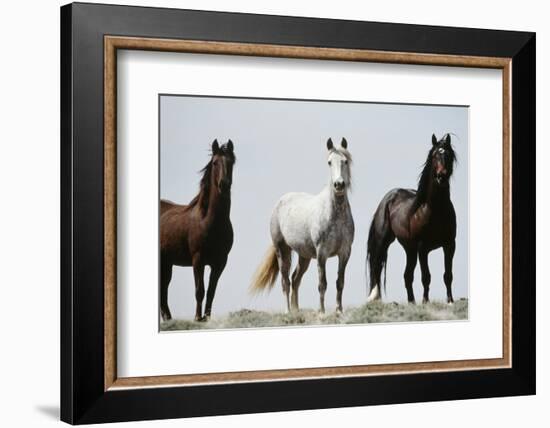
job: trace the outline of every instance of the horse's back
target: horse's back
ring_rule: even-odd
[[[394,188],[386,193],[380,202],[375,213],[374,218],[377,221],[383,221],[384,218],[392,212],[394,216],[398,211],[405,213],[409,211],[408,208],[412,207],[416,194],[416,190],[400,188]]]
[[[171,209],[176,207],[179,206],[179,205],[171,201],[170,201],[162,199],[160,201],[160,214],[161,216],[166,212]]]
[[[386,194],[382,200],[381,205],[385,203],[388,204],[400,204],[405,202],[414,200],[416,194],[416,190],[412,189],[399,188],[395,188],[386,193]]]
[[[294,192],[292,193],[288,193],[282,196],[277,203],[273,211],[272,218],[272,223],[275,221],[282,225],[295,225],[307,223],[311,214],[312,204],[315,196],[307,193],[302,193]]]

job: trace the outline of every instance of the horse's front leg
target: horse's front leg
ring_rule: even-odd
[[[447,292],[447,302],[450,304],[454,303],[451,286],[452,287],[453,276],[452,269],[453,259],[455,251],[455,242],[453,241],[452,243],[443,247],[444,253],[444,266],[445,264],[444,281]]]
[[[227,257],[224,260],[211,266],[211,270],[209,280],[208,288],[206,298],[206,303],[204,317],[207,319],[209,319],[211,315],[211,310],[214,297],[219,279],[225,267],[227,261]]]
[[[421,244],[419,247],[419,251],[418,255],[421,271],[421,279],[423,286],[423,303],[429,303],[429,291],[431,280],[431,276],[428,263],[428,250]]]
[[[336,311],[340,313],[344,312],[343,311],[342,304],[342,295],[344,287],[345,274],[345,270],[350,256],[350,251],[347,251],[346,253],[339,255],[338,274],[336,285],[337,293],[337,306]]]
[[[193,269],[195,285],[196,310],[195,317],[195,321],[203,321],[202,312],[202,305],[205,293],[204,284],[204,265],[198,258],[193,261]]]
[[[325,312],[325,293],[327,288],[326,271],[326,258],[324,255],[318,254],[318,271],[319,283],[318,287],[320,298],[320,312],[323,313]]]

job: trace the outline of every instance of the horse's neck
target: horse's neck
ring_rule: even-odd
[[[432,209],[436,209],[439,207],[448,205],[450,201],[450,191],[449,187],[442,188],[435,185],[433,178],[428,184],[426,189],[422,192],[417,192],[417,206],[425,204]]]
[[[225,196],[221,195],[219,191],[212,187],[208,196],[209,200],[208,204],[208,208],[204,216],[205,219],[210,222],[214,222],[229,218],[230,208],[231,203],[230,199],[230,195]]]
[[[341,196],[336,196],[330,187],[333,186],[329,183],[321,192],[319,195],[321,198],[326,209],[327,215],[331,218],[337,217],[349,210],[349,204],[347,195],[347,191]]]

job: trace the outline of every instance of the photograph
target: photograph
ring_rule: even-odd
[[[348,8],[337,2],[328,8],[293,6],[160,4],[130,1],[135,5],[72,3],[25,13],[53,49],[35,49],[7,68],[14,97],[10,111],[22,116],[10,141],[36,141],[40,144],[8,144],[6,148],[24,147],[27,152],[4,164],[21,172],[29,186],[13,186],[14,216],[30,217],[18,228],[16,219],[3,221],[15,238],[9,253],[27,255],[29,245],[20,232],[36,226],[48,236],[31,270],[26,256],[6,284],[19,285],[22,272],[30,272],[38,295],[5,301],[33,303],[27,312],[37,314],[7,331],[26,347],[14,355],[30,355],[47,342],[57,349],[30,366],[32,378],[47,379],[5,417],[35,427],[45,420],[75,424],[138,422],[182,424],[178,418],[217,423],[259,425],[331,425],[360,420],[387,423],[389,408],[394,423],[430,425],[426,413],[439,424],[451,413],[456,426],[470,425],[480,411],[497,417],[495,423],[511,427],[525,414],[541,414],[539,362],[541,311],[537,311],[537,245],[545,242],[538,227],[537,160],[546,159],[537,146],[537,74],[537,51],[545,36],[540,12],[534,21],[524,5],[495,13],[495,8],[463,5],[446,16],[431,4],[397,7],[384,3]],[[29,369],[7,363],[14,375],[8,389],[23,390],[19,372]],[[35,331],[36,318],[45,322],[37,340],[20,341],[21,331]],[[45,227],[43,211],[48,202],[55,206],[56,227]],[[40,78],[30,78],[23,71],[48,62]],[[42,284],[50,271],[61,289],[54,293]],[[30,45],[32,37],[22,33],[23,43],[8,43],[8,50]],[[40,106],[38,115],[18,114],[29,106]],[[31,85],[34,97],[21,97],[21,89]],[[46,141],[55,141],[58,132],[60,149],[52,151]],[[44,164],[56,182],[44,181]],[[394,412],[403,403],[410,411]]]
[[[346,325],[374,323],[468,321],[469,291],[469,106],[465,105],[398,104],[363,101],[256,98],[185,94],[159,94],[159,284],[159,331]]]

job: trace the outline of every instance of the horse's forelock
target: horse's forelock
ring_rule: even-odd
[[[222,154],[223,155],[230,159],[232,163],[235,163],[236,161],[236,157],[234,153],[234,150],[230,150],[227,142],[220,147],[220,151]]]
[[[346,159],[350,164],[354,161],[353,160],[351,153],[346,149],[340,147],[340,148],[333,147],[329,152],[329,156],[331,154],[338,154],[346,158]]]
[[[437,150],[443,146],[450,157],[450,164],[448,167],[453,174],[454,165],[455,165],[457,161],[457,157],[455,152],[451,141],[446,142],[446,137],[451,135],[447,133],[440,139],[436,145],[431,147],[428,153],[427,159],[423,165],[422,170],[419,176],[418,185],[418,192],[422,193],[426,186],[428,182],[431,175],[432,163],[432,158],[434,154]]]
[[[446,133],[439,142],[437,146],[433,148],[431,153],[433,153],[433,149],[434,150],[440,146],[443,146],[448,154],[449,154],[451,163],[451,169],[457,162],[457,158],[456,153],[453,146],[452,141],[450,137],[451,135],[450,133]],[[449,137],[449,141],[447,143],[447,137]]]

